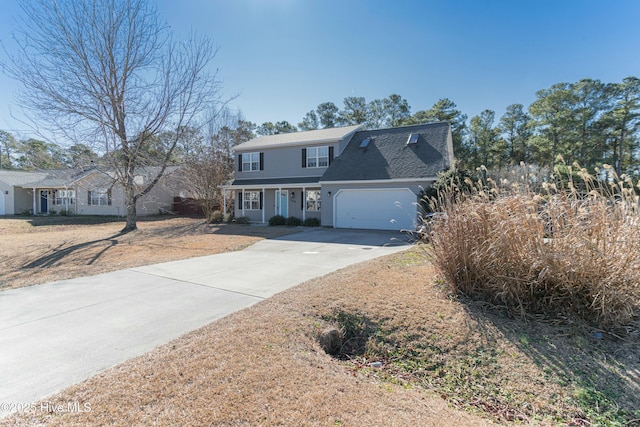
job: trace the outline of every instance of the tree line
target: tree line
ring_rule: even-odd
[[[371,129],[445,121],[451,122],[455,154],[465,167],[472,169],[485,165],[489,170],[498,170],[522,163],[552,167],[560,155],[565,163],[577,162],[582,166],[592,169],[604,163],[612,165],[618,174],[640,175],[639,135],[640,121],[640,78],[628,77],[619,83],[604,83],[598,80],[584,79],[574,83],[559,83],[537,92],[535,101],[526,108],[521,104],[508,105],[504,114],[499,119],[494,111],[487,109],[470,119],[449,99],[440,99],[428,109],[412,113],[407,100],[397,94],[367,102],[364,97],[345,97],[341,109],[332,102],[323,102],[307,113],[296,126],[287,121],[267,122],[257,125],[225,109],[207,130],[183,129],[179,138],[173,133],[167,132],[154,136],[139,155],[145,157],[144,164],[160,164],[177,138],[179,142],[169,155],[169,164],[191,163],[199,157],[211,158],[214,154],[228,163],[234,159],[231,154],[233,146],[258,136],[361,124]],[[34,170],[85,166],[102,158],[86,144],[77,144],[64,148],[52,143],[33,139],[19,140],[6,131],[0,131],[0,166],[4,169]],[[226,164],[225,169],[232,171],[232,166]]]
[[[518,103],[507,106],[504,114],[499,119],[494,111],[487,109],[470,119],[449,99],[440,99],[428,109],[412,113],[407,100],[396,94],[369,102],[363,97],[345,97],[341,109],[332,102],[325,102],[308,112],[296,127],[286,121],[268,122],[256,127],[256,134],[263,135],[358,124],[364,124],[371,129],[445,121],[451,122],[455,155],[464,166],[473,169],[483,165],[492,171],[523,163],[552,167],[560,156],[566,164],[576,162],[590,170],[604,163],[612,165],[618,174],[640,175],[640,160],[638,131],[640,126],[640,78],[628,77],[617,83],[606,83],[591,78],[572,83],[559,83],[536,92],[536,99],[527,107]]]

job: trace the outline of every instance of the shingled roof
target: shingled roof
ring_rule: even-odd
[[[446,122],[441,122],[395,128],[357,132],[350,141],[340,156],[336,157],[321,178],[320,182],[400,179],[414,179],[435,178],[440,171],[450,168],[453,158],[450,124]],[[416,135],[414,143],[407,143],[412,135]],[[369,144],[362,144],[365,139],[369,139]]]

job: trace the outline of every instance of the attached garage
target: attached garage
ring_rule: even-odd
[[[417,218],[417,196],[410,188],[378,188],[376,189],[341,189],[335,195],[333,203],[334,211],[334,228],[353,228],[387,230],[396,230],[415,229]]]

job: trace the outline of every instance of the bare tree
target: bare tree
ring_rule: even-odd
[[[216,115],[215,119],[211,121],[207,130],[207,143],[201,144],[187,156],[181,174],[185,187],[189,188],[190,195],[197,200],[203,210],[206,217],[210,218],[211,214],[221,203],[221,186],[233,176],[234,165],[233,148],[237,144],[253,139],[255,126],[252,122],[245,121],[241,113],[236,114],[223,107]]]
[[[76,143],[97,144],[96,150],[104,155],[125,193],[126,215],[125,232],[137,229],[136,201],[153,188],[161,178],[184,129],[198,128],[204,112],[211,110],[212,103],[220,102],[220,84],[207,68],[217,52],[210,38],[191,35],[186,41],[175,41],[167,24],[162,22],[153,3],[145,0],[24,0],[21,5],[23,10],[22,27],[13,34],[19,48],[18,54],[9,55],[10,62],[5,71],[22,83],[21,103],[35,123],[46,126],[48,131],[63,136]],[[173,135],[172,141],[164,141],[163,158],[154,157],[155,166],[160,166],[145,186],[134,186],[136,170],[148,165],[147,146],[156,142],[159,134]]]

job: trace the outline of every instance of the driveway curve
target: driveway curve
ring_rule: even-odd
[[[6,415],[128,359],[139,355],[188,332],[306,281],[350,265],[406,249],[410,243],[408,238],[400,233],[356,230],[310,229],[275,239],[262,240],[244,250],[153,265],[0,292],[0,416]]]

